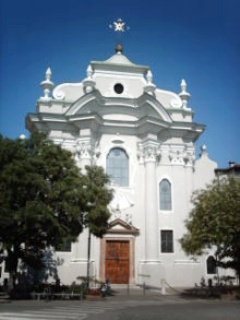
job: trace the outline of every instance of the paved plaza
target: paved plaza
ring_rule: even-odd
[[[0,320],[80,320],[84,319],[91,320],[159,320],[163,319],[166,320],[210,320],[214,319],[219,320],[223,319],[232,320],[239,320],[240,310],[240,301],[226,299],[222,300],[218,299],[199,299],[183,298],[176,294],[168,295],[161,295],[160,292],[148,292],[144,295],[141,290],[130,291],[123,289],[117,292],[112,296],[104,298],[100,297],[91,297],[83,301],[75,300],[58,300],[47,302],[40,300],[30,300],[14,301],[4,300],[0,301]]]

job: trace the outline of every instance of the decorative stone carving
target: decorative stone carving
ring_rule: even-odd
[[[114,219],[122,218],[121,217],[121,211],[119,207],[119,204],[116,205],[118,206],[114,209],[112,209]]]
[[[81,159],[90,159],[93,153],[91,144],[85,141],[83,142],[78,142],[75,148],[75,158],[76,160]]]
[[[176,98],[171,99],[170,104],[171,107],[176,108],[177,108],[177,109],[182,107],[182,103],[181,98],[180,100],[178,96],[174,97]]]
[[[201,147],[201,157],[203,155],[207,155],[207,148],[205,144],[204,143]]]
[[[93,91],[95,87],[95,81],[93,79],[93,70],[91,66],[92,65],[89,65],[86,72],[87,78],[83,80],[83,86],[85,93],[89,93]]]
[[[169,157],[171,164],[178,165],[192,166],[195,158],[195,153],[193,149],[188,149],[186,146],[185,148],[177,149],[174,148],[170,149],[169,153]]]
[[[155,162],[160,160],[161,156],[161,152],[159,146],[159,144],[154,142],[146,142],[148,143],[140,144],[138,145],[138,149],[137,156],[139,160],[139,162],[144,163],[151,161]]]
[[[138,145],[137,156],[138,159],[140,164],[144,164],[144,154],[142,145],[140,145],[142,144]]]
[[[127,213],[125,217],[125,221],[130,225],[132,225],[132,214],[128,213]]]
[[[156,87],[152,82],[153,76],[151,71],[149,69],[146,75],[147,84],[144,87],[144,91],[149,94],[152,95],[154,95],[154,90],[155,92]]]
[[[192,166],[195,159],[195,152],[192,148],[190,151],[190,149],[186,149],[184,155],[184,159],[186,167],[187,166]]]
[[[96,147],[95,148],[94,154],[96,158],[99,158],[101,154],[100,148],[98,146]]]
[[[114,197],[110,204],[109,205],[110,210],[113,212],[119,211],[121,212],[124,210],[131,208],[134,204],[131,194],[127,191],[124,191],[117,187],[115,187],[114,193]]]
[[[54,83],[51,80],[51,70],[49,67],[46,71],[45,76],[45,80],[40,83],[41,88],[42,87],[44,94],[44,96],[39,99],[43,100],[49,100],[51,99],[49,95],[50,95],[51,92],[54,87]]]
[[[178,150],[170,150],[169,154],[169,158],[171,162],[171,164],[178,165],[183,165],[185,164],[184,159],[184,155],[182,151]]]
[[[149,69],[146,76],[147,82],[149,84],[151,84],[153,79],[153,76],[151,71]]]
[[[56,90],[56,92],[54,89],[54,98],[58,100],[62,100],[65,99],[65,93],[60,90]]]
[[[179,94],[180,97],[182,101],[182,104],[183,108],[188,108],[188,101],[190,98],[190,94],[186,91],[187,89],[187,84],[185,80],[183,79],[182,79],[181,83],[180,87],[181,85],[181,90],[182,90]]]
[[[88,79],[92,79],[93,71],[92,67],[90,66],[92,65],[89,65],[86,72],[87,76]]]

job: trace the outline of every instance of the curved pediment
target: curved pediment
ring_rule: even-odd
[[[100,94],[98,90],[95,90],[88,94],[86,94],[79,99],[74,102],[70,107],[68,111],[66,112],[66,116],[73,116],[78,114],[83,113],[82,111],[84,110],[84,113],[91,112],[92,107],[96,105],[100,105],[104,102],[101,101],[102,96]]]
[[[172,121],[171,117],[161,104],[152,96],[146,93],[145,93],[137,99],[109,98],[104,97],[100,94],[98,90],[95,90],[90,93],[85,95],[79,99],[73,104],[71,106],[66,113],[66,116],[74,116],[84,114],[96,114],[105,120],[122,121],[126,121],[135,122],[145,118],[149,117],[153,118],[157,120],[162,120],[166,122],[171,123]]]
[[[151,116],[158,115],[157,119],[158,118],[159,118],[167,122],[172,122],[172,120],[169,114],[156,98],[151,95],[145,93],[140,97],[138,99],[138,104],[140,109],[143,110],[143,115],[145,116],[149,115]],[[150,114],[149,112],[150,110]]]

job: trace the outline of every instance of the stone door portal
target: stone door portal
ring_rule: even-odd
[[[105,273],[106,279],[110,279],[111,283],[118,284],[127,284],[129,281],[129,270],[130,266],[129,259],[130,261],[129,252],[129,241],[121,240],[108,240],[110,241],[106,241],[106,248]]]

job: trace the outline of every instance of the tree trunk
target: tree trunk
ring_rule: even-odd
[[[16,278],[18,263],[18,251],[14,246],[12,249],[10,248],[7,249],[6,266],[6,268],[9,273],[8,291],[11,291],[15,286]]]

